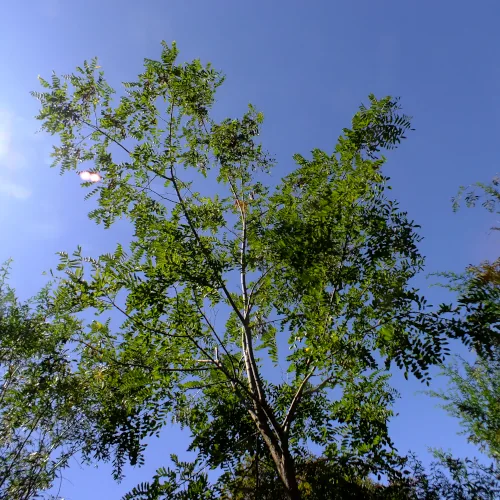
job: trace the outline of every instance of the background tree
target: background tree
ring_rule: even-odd
[[[77,334],[80,371],[90,373],[88,393],[94,394],[95,439],[88,448],[97,458],[115,457],[115,473],[119,477],[125,460],[140,461],[144,436],[157,433],[170,417],[192,430],[192,447],[207,466],[229,470],[255,455],[255,445],[264,450],[281,482],[286,498],[301,498],[299,470],[307,460],[308,442],[316,443],[330,461],[362,464],[365,474],[386,474],[390,480],[399,478],[401,462],[386,429],[394,394],[385,380],[391,363],[427,382],[429,366],[443,360],[448,338],[460,338],[480,350],[491,341],[489,324],[474,326],[453,315],[454,309],[446,304],[433,311],[409,282],[423,267],[415,225],[387,194],[389,178],[381,173],[385,159],[379,151],[396,147],[410,128],[409,118],[399,113],[398,102],[388,97],[380,100],[371,95],[369,107],[361,106],[331,154],[315,149],[310,159],[295,154],[296,168],[273,189],[262,182],[274,163],[257,141],[263,116],[251,106],[241,119],[213,120],[211,113],[216,91],[223,81],[221,74],[197,61],[178,65],[176,47],[164,44],[160,61],[145,60],[145,69],[136,82],[125,83],[125,93],[114,106],[113,93],[93,60],[62,81],[54,74],[50,82],[40,78],[44,90],[33,94],[40,100],[42,128],[61,139],[52,156],[63,172],[88,166],[82,175],[86,189],[99,180],[88,196],[98,195],[97,205],[89,217],[109,229],[118,218],[127,217],[135,231],[128,253],[119,244],[115,252],[90,259],[79,248],[71,257],[61,252],[59,283],[53,298],[55,316],[93,310],[99,315],[113,309],[122,312],[125,321],[115,333],[108,322],[93,322]],[[286,366],[288,377],[278,383],[272,378],[279,364]]]
[[[443,367],[443,374],[449,378],[449,388],[445,391],[429,393],[445,401],[443,407],[453,416],[460,420],[469,441],[479,446],[480,449],[500,464],[500,257],[493,262],[485,261],[477,266],[469,266],[463,274],[440,273],[449,280],[446,286],[458,294],[458,299],[465,312],[468,322],[472,325],[489,324],[492,331],[491,335],[492,341],[488,355],[479,353],[475,361],[470,363],[461,358]],[[490,184],[478,183],[474,186],[483,190],[483,206],[492,213],[499,214],[500,192],[498,188],[500,177],[495,177]],[[465,199],[467,207],[473,207],[481,197],[474,189],[468,189],[462,186],[457,196],[453,200],[454,210],[458,209],[461,196],[466,191]]]
[[[455,277],[452,289],[459,290],[461,303],[468,307],[468,317],[472,325],[482,321],[485,317],[490,318],[492,331],[496,336],[496,343],[492,344],[491,354],[484,356],[478,356],[472,364],[461,358],[444,366],[442,373],[448,377],[449,386],[446,391],[432,392],[430,394],[441,399],[446,403],[442,406],[453,416],[459,418],[469,441],[479,446],[480,449],[498,462],[500,458],[500,317],[500,259],[491,264],[485,263],[477,267],[470,267],[462,277]]]
[[[407,498],[422,500],[440,499],[453,500],[495,500],[500,493],[500,476],[493,465],[484,465],[476,459],[456,459],[449,453],[441,451],[434,451],[435,459],[427,471],[415,456],[410,456],[407,466],[410,470],[410,479],[402,485]]]
[[[46,323],[46,319],[50,314],[47,301],[48,289],[44,290],[31,301],[20,303],[7,283],[10,261],[1,268],[0,275],[0,499],[33,499],[39,491],[48,489],[60,475],[62,469],[67,465],[69,458],[79,451],[84,420],[78,421],[75,409],[79,404],[79,385],[71,374],[70,361],[67,355],[66,342],[72,331],[71,317],[67,322]]]

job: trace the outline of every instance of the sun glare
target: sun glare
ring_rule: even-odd
[[[103,178],[97,173],[93,172],[93,173],[87,171],[83,171],[79,173],[80,178],[84,181],[97,182],[101,180]]]

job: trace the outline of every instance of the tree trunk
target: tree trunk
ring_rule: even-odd
[[[290,453],[286,434],[276,435],[270,428],[263,412],[256,408],[256,412],[249,411],[268,449],[275,464],[278,475],[284,487],[289,500],[301,500],[301,495],[298,486],[296,475],[294,460]]]
[[[271,418],[272,411],[267,404],[259,377],[258,371],[253,354],[251,332],[247,322],[243,327],[242,343],[243,347],[243,353],[249,386],[255,397],[253,404],[253,410],[248,410],[266,444],[275,463],[278,474],[284,486],[287,496],[289,500],[300,500],[301,498],[296,476],[294,461],[290,453],[288,443],[288,436],[284,429],[280,426],[275,417]]]
[[[296,475],[295,466],[294,461],[290,454],[288,450],[288,446],[287,445],[285,450],[284,448],[280,464],[277,464],[278,468],[278,472],[285,488],[289,500],[301,500],[301,495],[298,486]]]

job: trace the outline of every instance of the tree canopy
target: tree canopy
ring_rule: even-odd
[[[396,394],[387,381],[391,365],[428,383],[430,367],[443,361],[449,339],[456,338],[486,353],[492,341],[491,316],[477,324],[466,321],[461,305],[432,307],[410,282],[423,269],[424,259],[420,252],[418,227],[389,195],[389,177],[383,174],[384,151],[396,148],[411,128],[410,118],[402,113],[397,98],[369,96],[369,105],[362,105],[329,153],[315,148],[309,158],[296,153],[294,166],[276,186],[268,182],[274,161],[258,140],[264,116],[251,105],[241,118],[213,119],[215,93],[224,80],[221,73],[197,60],[179,64],[177,46],[164,44],[160,61],[145,59],[145,68],[136,81],[123,84],[126,92],[117,99],[94,58],[63,78],[40,79],[43,91],[32,93],[40,100],[42,129],[59,138],[53,152],[54,165],[81,174],[83,187],[98,200],[88,216],[108,230],[120,218],[128,219],[135,233],[129,245],[119,244],[112,253],[91,258],[79,247],[72,255],[62,252],[51,303],[52,320],[74,318],[71,341],[76,355],[75,374],[85,382],[85,400],[81,405],[82,415],[93,417],[83,452],[95,459],[113,459],[116,478],[121,476],[123,464],[141,462],[145,436],[157,434],[168,421],[178,422],[192,431],[191,449],[199,454],[195,464],[177,463],[178,470],[160,470],[153,482],[139,486],[133,498],[211,498],[219,487],[208,488],[206,475],[195,473],[196,463],[223,470],[220,485],[234,480],[235,470],[257,461],[268,466],[285,498],[296,499],[312,495],[307,470],[334,472],[329,484],[352,484],[368,489],[370,475],[386,476],[389,485],[399,484],[408,475],[387,431]],[[106,317],[112,309],[123,314],[123,325],[114,329]],[[94,311],[99,318],[85,326],[76,315]],[[308,449],[311,443],[323,450],[321,458],[312,459]],[[275,375],[281,366],[287,373],[278,381]],[[325,463],[326,469],[310,466]]]

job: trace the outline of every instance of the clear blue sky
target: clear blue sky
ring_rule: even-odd
[[[481,209],[452,212],[450,198],[461,184],[490,180],[499,170],[500,61],[498,57],[500,6],[499,0],[453,1],[347,0],[343,2],[283,0],[147,0],[140,2],[108,0],[72,2],[60,0],[27,0],[23,2],[3,2],[0,13],[0,259],[15,258],[12,282],[23,298],[35,293],[47,279],[40,274],[57,263],[56,250],[72,251],[79,243],[92,255],[108,251],[128,234],[125,225],[106,232],[85,218],[89,208],[75,175],[62,177],[48,167],[51,138],[34,132],[39,126],[33,118],[39,108],[27,92],[38,88],[36,76],[70,72],[84,60],[97,55],[112,85],[135,77],[141,69],[143,57],[154,58],[160,54],[160,40],[177,41],[183,61],[197,57],[211,62],[228,76],[219,94],[218,115],[240,115],[250,101],[266,114],[263,141],[280,162],[273,176],[278,177],[290,171],[294,151],[307,155],[315,146],[332,152],[338,134],[368,94],[401,96],[406,113],[414,116],[415,131],[397,152],[390,154],[386,171],[392,178],[395,196],[422,227],[422,249],[427,258],[427,271],[456,270],[498,254],[498,235],[487,232],[495,219]],[[460,427],[436,407],[436,401],[414,392],[424,387],[396,376],[394,383],[404,394],[397,406],[400,416],[392,423],[393,436],[402,453],[411,448],[424,458],[427,446],[445,447],[460,455],[477,453],[457,432]],[[169,452],[182,452],[188,442],[185,433],[166,430],[163,439],[154,443],[148,453],[148,465],[142,470],[129,470],[126,482],[116,486],[105,467],[98,470],[73,466],[66,474],[61,493],[72,500],[117,498],[140,480],[148,479],[155,468],[166,463]],[[440,290],[428,291],[435,302],[447,299]],[[424,275],[418,285],[429,287]]]

